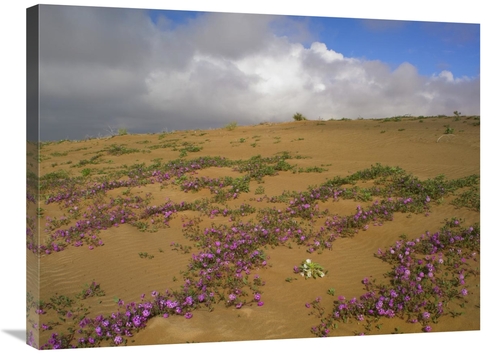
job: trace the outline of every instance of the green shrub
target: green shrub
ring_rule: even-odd
[[[308,119],[300,113],[297,112],[293,117],[294,120],[297,121],[304,121]]]
[[[445,134],[453,134],[454,130],[453,128],[452,128],[448,125],[444,126],[446,127],[446,129],[444,133]]]
[[[81,171],[82,172],[82,176],[85,177],[89,176],[91,174],[91,170],[88,168],[86,168]]]

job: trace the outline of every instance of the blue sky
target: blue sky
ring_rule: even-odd
[[[109,135],[121,128],[134,133],[145,133],[172,130],[219,128],[236,119],[239,125],[289,121],[295,112],[300,112],[310,119],[378,118],[409,114],[416,116],[451,115],[456,110],[466,115],[480,115],[480,50],[479,25],[451,23],[256,14],[232,12],[198,12],[96,7],[42,5],[40,21],[40,111],[42,140],[73,139]]]
[[[389,64],[394,68],[404,61],[409,62],[417,67],[420,74],[425,75],[432,75],[445,69],[451,71],[454,75],[459,77],[463,76],[474,77],[479,75],[480,69],[480,26],[476,24],[468,24],[404,21],[395,21],[323,18],[317,20],[321,29],[319,33],[319,40],[325,42],[326,45],[350,56],[361,57],[371,60],[380,60]]]
[[[418,72],[423,75],[430,75],[438,73],[444,70],[450,70],[455,76],[477,77],[480,73],[480,25],[472,23],[461,23],[362,19],[351,18],[289,16],[290,18],[306,23],[315,40],[325,43],[327,47],[350,57],[356,57],[371,60],[380,60],[388,64],[394,69],[403,62],[410,62],[418,68]],[[149,10],[149,14],[154,23],[162,15],[172,19],[176,25],[185,24],[199,16],[203,16],[203,12],[186,11]],[[312,43],[308,41],[302,41],[303,45],[308,46]],[[288,33],[279,33],[285,35]]]

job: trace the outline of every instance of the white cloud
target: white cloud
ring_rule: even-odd
[[[316,40],[307,48],[293,38],[309,38],[303,22],[275,16],[224,14],[213,13],[199,16],[182,25],[172,26],[167,19],[161,19],[156,27],[141,10],[118,13],[93,9],[49,7],[42,15],[42,58],[41,62],[42,116],[48,138],[75,138],[84,131],[91,136],[103,133],[106,125],[121,126],[137,132],[151,131],[215,127],[236,120],[242,125],[268,121],[289,121],[297,110],[311,118],[383,117],[409,113],[415,115],[449,114],[457,109],[466,114],[479,114],[479,79],[456,79],[449,70],[430,77],[419,76],[417,68],[409,63],[403,63],[393,71],[383,62],[349,58]],[[69,135],[60,137],[50,137],[49,132]],[[295,29],[296,36],[286,36],[285,30],[293,34]]]
[[[437,76],[440,78],[442,78],[449,82],[453,82],[454,80],[453,74],[450,71],[444,70]]]
[[[471,78],[467,76],[457,77],[454,76],[452,72],[447,70],[442,70],[437,76],[436,74],[432,75],[431,80],[436,81],[445,81],[449,83],[457,83],[455,84],[470,82],[476,80],[473,78]]]
[[[341,54],[337,53],[333,50],[329,50],[324,43],[314,42],[311,46],[310,50],[317,54],[323,59],[327,62],[330,63],[336,60],[341,60],[345,57]]]

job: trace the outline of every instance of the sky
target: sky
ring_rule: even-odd
[[[234,121],[239,125],[291,121],[297,111],[310,119],[379,118],[403,115],[426,116],[442,114],[453,115],[454,110],[466,115],[480,115],[480,25],[476,23],[461,23],[385,20],[307,16],[294,16],[220,12],[180,11],[79,6],[41,5],[40,13],[40,140],[77,140],[114,134],[121,128],[131,133],[148,133],[178,130],[220,128]]]

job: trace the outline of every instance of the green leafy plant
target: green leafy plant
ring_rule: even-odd
[[[258,194],[264,194],[265,192],[265,190],[263,186],[258,186],[255,191],[256,196]]]
[[[311,277],[315,279],[318,277],[324,277],[327,273],[328,272],[324,271],[323,267],[317,263],[313,262],[309,259],[305,259],[307,260],[303,261],[299,268],[299,272],[301,276],[305,277],[306,279],[311,278]]]
[[[82,172],[82,176],[85,177],[89,176],[91,173],[91,172],[90,168],[86,168],[81,171]]]
[[[123,145],[119,145],[113,144],[111,146],[104,150],[105,151],[109,152],[107,153],[116,156],[138,152],[140,151],[137,149],[132,148],[128,148]]]
[[[75,296],[79,299],[84,299],[95,296],[100,297],[105,296],[105,293],[103,289],[101,289],[100,284],[99,284],[94,281],[93,280],[91,284],[85,284],[82,291],[78,294]]]
[[[231,131],[235,129],[236,129],[237,125],[237,122],[231,122],[227,124],[224,128],[229,131]]]
[[[154,255],[151,255],[146,252],[140,252],[139,254],[140,258],[145,258],[150,259],[154,258]]]

